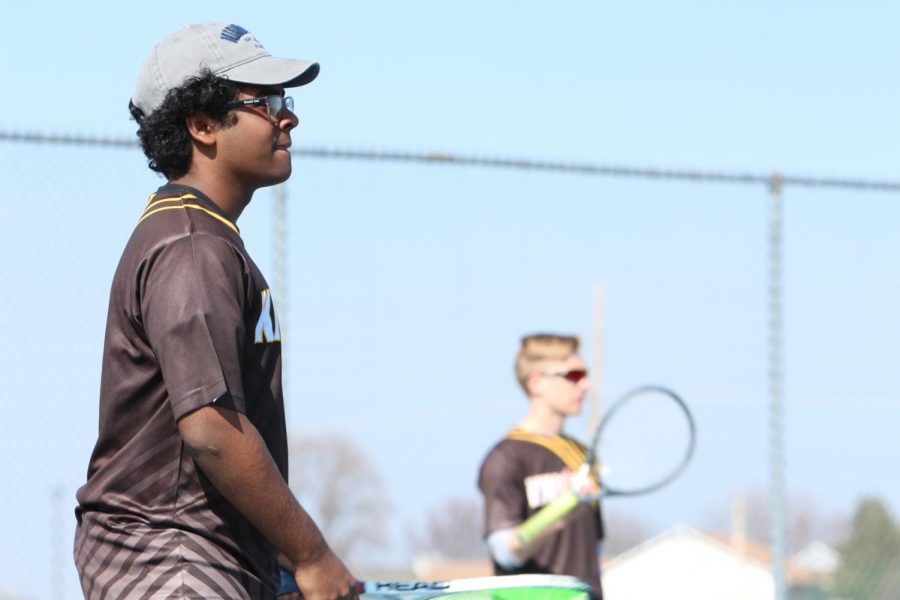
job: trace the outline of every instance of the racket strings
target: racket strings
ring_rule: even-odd
[[[685,465],[693,449],[694,431],[692,418],[683,402],[672,393],[662,389],[652,388],[628,395],[612,409],[604,421],[599,439],[600,478],[608,493],[623,493],[643,491],[661,486],[676,476]]]

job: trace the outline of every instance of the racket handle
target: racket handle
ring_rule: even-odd
[[[568,491],[551,502],[516,528],[519,539],[524,546],[530,543],[559,519],[567,514],[577,506],[579,502],[577,494],[572,491]]]

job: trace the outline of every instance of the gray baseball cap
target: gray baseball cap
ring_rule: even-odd
[[[160,106],[169,90],[180,86],[190,77],[198,75],[202,69],[208,69],[214,74],[234,82],[252,85],[294,87],[306,84],[315,79],[319,71],[318,63],[305,60],[273,57],[254,36],[241,26],[227,22],[210,22],[189,25],[161,39],[151,51],[140,72],[131,102],[147,116]]]

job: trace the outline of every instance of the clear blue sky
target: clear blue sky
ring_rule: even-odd
[[[682,480],[651,498],[615,506],[663,528],[680,523],[703,526],[735,493],[767,484],[766,295],[766,192],[764,188],[298,158],[289,192],[290,299],[286,345],[291,424],[296,433],[334,431],[352,436],[388,483],[394,514],[391,554],[403,554],[401,534],[449,496],[475,497],[474,476],[483,453],[526,409],[510,373],[518,336],[539,329],[571,331],[591,340],[591,286],[604,281],[607,297],[603,395],[607,400],[639,383],[664,383],[682,392],[696,411],[702,433],[696,461]],[[637,166],[900,180],[900,91],[896,31],[900,9],[890,2],[591,2],[315,3],[162,2],[152,4],[47,2],[4,6],[0,130],[132,136],[126,108],[139,66],[156,39],[192,21],[228,19],[246,26],[275,55],[314,58],[323,66],[317,82],[294,93],[301,122],[297,146],[448,152]],[[50,489],[63,488],[65,589],[76,589],[68,554],[74,489],[82,482],[95,430],[100,345],[110,276],[144,198],[159,182],[136,152],[0,144],[0,173],[5,189],[0,220],[0,274],[7,283],[0,305],[0,360],[9,376],[0,399],[0,479],[19,482],[0,494],[0,584],[45,598],[54,555]],[[850,512],[861,493],[881,494],[898,511],[900,304],[900,195],[787,188],[785,196],[786,439],[789,488],[813,498],[823,512]],[[240,221],[244,238],[263,269],[272,276],[269,191],[262,191]],[[586,434],[579,419],[570,433]]]

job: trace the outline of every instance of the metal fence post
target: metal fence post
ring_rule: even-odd
[[[782,304],[783,300],[782,277],[782,191],[785,179],[778,173],[774,173],[769,183],[769,218],[768,222],[769,294],[769,373],[770,419],[769,427],[771,540],[772,552],[772,570],[776,600],[786,600],[785,553],[785,489],[783,423],[783,323]]]

